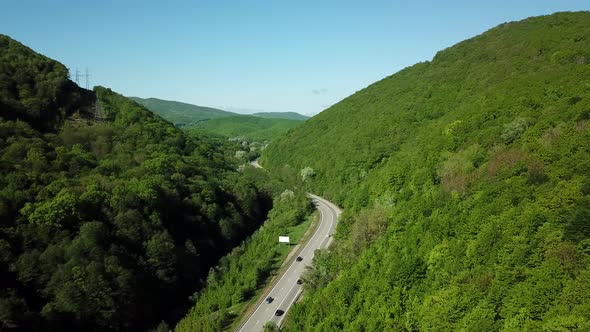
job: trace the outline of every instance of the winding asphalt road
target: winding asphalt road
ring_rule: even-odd
[[[248,319],[238,330],[241,332],[255,332],[262,331],[264,324],[269,321],[274,321],[280,325],[289,309],[302,292],[302,285],[296,283],[301,276],[306,266],[311,264],[314,253],[316,249],[327,248],[332,240],[331,235],[334,233],[338,217],[341,211],[337,206],[326,200],[315,195],[309,194],[320,213],[320,221],[315,232],[299,253],[298,256],[302,257],[302,261],[298,261],[294,258],[290,265],[281,276],[277,276],[278,281],[272,289],[261,298],[255,310]],[[281,310],[285,313],[279,316],[274,315],[277,310]],[[269,296],[274,299],[271,303],[267,303],[266,298]]]

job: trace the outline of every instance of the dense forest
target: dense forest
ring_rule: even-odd
[[[353,94],[270,144],[262,156],[262,164],[273,172],[287,164],[297,169],[312,169],[311,188],[345,207],[331,252],[318,252],[304,278],[307,291],[302,301],[291,310],[284,331],[344,331],[459,330],[463,331],[534,330],[560,331],[590,330],[590,12],[559,13],[504,24],[440,52],[430,61],[416,64]]]
[[[158,325],[164,329],[185,315],[190,304],[189,297],[205,284],[210,268],[260,226],[272,205],[269,191],[256,183],[256,176],[243,176],[233,156],[238,148],[231,142],[200,135],[189,136],[138,104],[105,88],[97,87],[92,91],[82,89],[68,79],[68,71],[63,65],[36,53],[6,36],[0,35],[0,277],[0,330],[43,331],[145,331]]]

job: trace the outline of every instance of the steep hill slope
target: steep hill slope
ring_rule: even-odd
[[[309,120],[268,146],[261,163],[271,171],[287,164],[298,169],[310,166],[315,172],[307,172],[310,188],[342,203],[347,210],[338,228],[336,245],[330,256],[319,254],[306,279],[309,292],[302,303],[294,308],[287,330],[349,331],[420,330],[549,330],[590,328],[590,288],[590,226],[590,12],[555,14],[502,25],[438,53],[432,61],[417,64],[365,88]]]
[[[0,331],[147,331],[163,320],[173,323],[182,316],[189,305],[188,297],[201,287],[209,269],[226,253],[256,229],[265,218],[269,207],[268,195],[235,170],[238,165],[225,157],[227,140],[218,140],[206,137],[190,138],[171,124],[134,102],[105,88],[98,87],[93,91],[81,89],[69,80],[66,67],[37,53],[6,36],[0,36],[0,277]]]
[[[128,97],[137,102],[158,115],[180,127],[189,126],[193,125],[201,121],[232,116],[236,116],[238,114],[213,108],[200,106],[174,101],[163,100],[155,98],[150,98]]]
[[[191,129],[195,129],[228,137],[245,137],[250,140],[259,141],[269,141],[295,127],[303,122],[299,120],[295,120],[271,118],[265,118],[256,116],[244,115],[239,115],[231,117],[214,119],[201,122],[191,127]]]
[[[306,116],[295,112],[257,112],[259,113],[254,113],[251,115],[265,118],[284,119],[295,120],[304,121],[310,118]]]
[[[502,133],[506,126],[520,116],[527,119],[529,128],[538,120],[546,121],[550,118],[572,119],[588,105],[582,94],[587,92],[590,55],[587,48],[586,25],[583,19],[588,13],[563,13],[517,23],[504,24],[481,35],[438,53],[431,62],[420,63],[405,69],[362,90],[312,118],[270,146],[263,160],[270,167],[287,163],[299,169],[310,165],[317,173],[317,186],[332,196],[357,186],[371,172],[393,162],[397,153],[408,151],[420,144],[432,151],[419,151],[421,156],[431,153],[456,150],[474,141],[489,146],[502,143]]]

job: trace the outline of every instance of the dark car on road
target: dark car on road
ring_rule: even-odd
[[[282,316],[284,313],[284,311],[280,309],[278,309],[277,311],[276,309],[275,316]]]
[[[299,255],[296,259],[296,261],[300,262],[301,261],[304,259],[300,256]]]
[[[265,301],[268,303],[270,303],[275,299],[270,296],[268,296]]]
[[[300,279],[298,279],[296,283],[301,285],[302,284],[302,280]]]

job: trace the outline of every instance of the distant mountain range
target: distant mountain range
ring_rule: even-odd
[[[200,122],[193,126],[189,127],[192,130],[198,130],[229,137],[241,137],[256,141],[269,141],[285,133],[290,129],[299,126],[303,121],[297,120],[273,118],[267,118],[251,115],[237,115],[230,117],[213,119]]]
[[[135,97],[130,98],[179,127],[194,129],[229,137],[241,136],[253,140],[270,140],[296,126],[309,118],[296,112],[261,112],[249,115],[245,115],[213,108],[200,106],[174,101],[170,101],[153,98],[146,99]]]
[[[260,112],[252,114],[252,115],[264,118],[282,119],[295,120],[304,121],[308,119],[309,119],[309,117],[295,112]]]
[[[175,101],[171,101],[154,98],[150,98],[128,97],[131,99],[139,103],[160,116],[180,127],[193,125],[201,121],[203,121],[218,118],[236,116],[236,113],[224,111],[219,109],[201,106]]]

